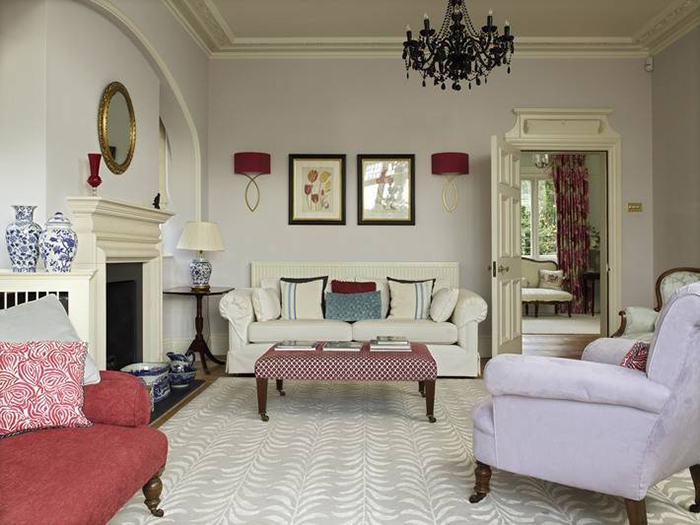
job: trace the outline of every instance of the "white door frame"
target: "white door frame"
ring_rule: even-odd
[[[618,313],[621,309],[621,278],[622,260],[621,237],[622,204],[621,185],[622,174],[621,157],[621,136],[611,128],[607,118],[614,110],[602,108],[587,109],[553,108],[515,108],[516,121],[514,127],[505,134],[505,141],[521,150],[561,150],[584,151],[603,151],[607,153],[607,181],[608,287],[608,332],[614,331],[618,323]]]

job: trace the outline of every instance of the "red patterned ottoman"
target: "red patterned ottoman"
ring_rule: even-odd
[[[369,350],[369,344],[365,343],[361,351],[323,351],[323,343],[319,343],[316,351],[277,351],[272,347],[255,362],[259,414],[264,422],[270,420],[266,413],[268,379],[275,379],[277,389],[280,395],[284,397],[283,380],[344,381],[415,381],[419,383],[419,391],[426,399],[426,411],[428,419],[432,424],[436,420],[433,414],[437,365],[426,345],[421,343],[411,343],[411,352],[374,352]]]

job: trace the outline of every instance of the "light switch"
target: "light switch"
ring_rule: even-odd
[[[627,205],[627,211],[630,212],[641,212],[642,210],[642,203],[636,202],[628,202]]]

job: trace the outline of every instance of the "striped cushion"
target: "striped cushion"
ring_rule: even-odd
[[[432,280],[410,283],[403,283],[391,280],[389,282],[391,301],[390,319],[427,319],[429,316],[433,284]]]
[[[621,363],[621,366],[642,371],[646,371],[648,355],[650,345],[648,343],[637,341],[624,357]]]
[[[322,299],[324,288],[324,281],[320,279],[307,282],[296,282],[280,281],[282,296],[282,318],[287,320],[304,319],[323,319]]]

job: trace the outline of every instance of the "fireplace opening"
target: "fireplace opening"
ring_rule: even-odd
[[[106,366],[108,370],[118,370],[129,364],[143,361],[143,350],[142,346],[143,334],[142,330],[143,316],[143,276],[141,263],[109,263],[107,267],[106,298],[106,343],[107,357]]]

